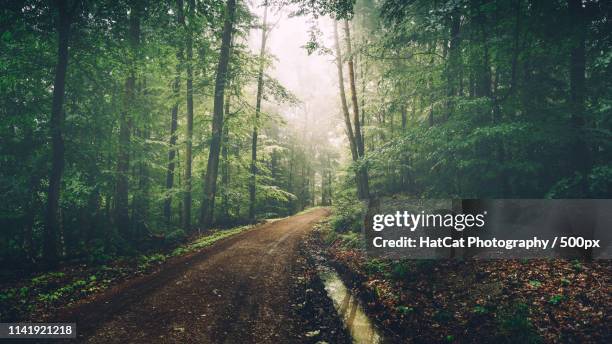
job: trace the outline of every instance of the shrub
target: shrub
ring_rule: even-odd
[[[408,277],[410,272],[412,271],[411,267],[407,261],[402,260],[392,263],[391,275],[393,279],[398,280],[404,280]]]
[[[362,228],[362,223],[365,212],[365,208],[363,204],[358,201],[348,201],[342,200],[334,207],[334,213],[331,219],[330,223],[333,229],[339,232],[348,232],[346,231],[359,232]]]
[[[388,267],[388,263],[382,260],[374,258],[375,259],[368,259],[364,265],[365,272],[369,275],[373,275],[378,274],[385,273]]]
[[[503,310],[499,314],[497,323],[499,332],[498,335],[500,341],[508,343],[540,343],[541,339],[538,335],[529,317],[530,313],[529,307],[523,303],[517,303],[509,309]]]
[[[166,241],[171,244],[177,244],[181,242],[185,239],[186,235],[184,231],[185,230],[179,229],[172,231],[165,236]]]

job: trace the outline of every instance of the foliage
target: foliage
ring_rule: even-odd
[[[203,184],[212,134],[209,115],[213,109],[213,99],[226,1],[199,0],[192,2],[163,1],[148,2],[140,12],[133,11],[140,2],[99,1],[95,2],[67,1],[78,4],[71,18],[68,65],[66,74],[62,130],[64,145],[60,159],[64,167],[60,182],[58,220],[61,228],[49,238],[45,236],[45,212],[49,198],[50,168],[53,158],[50,119],[58,46],[56,22],[59,13],[55,2],[24,1],[5,6],[0,11],[3,30],[0,36],[0,160],[0,261],[4,266],[25,267],[42,260],[42,247],[50,241],[55,242],[62,261],[75,259],[95,263],[108,262],[118,255],[137,255],[152,248],[177,245],[197,229],[203,196]],[[262,115],[257,124],[254,120],[254,92],[260,59],[243,43],[259,20],[246,3],[239,1],[234,25],[235,37],[230,56],[225,96],[226,110],[213,222],[213,227],[232,227],[248,222],[251,133],[255,124],[259,129],[255,211],[257,218],[287,216],[314,204],[316,191],[315,174],[317,170],[333,171],[336,157],[328,150],[314,145],[329,138],[321,136],[311,138],[301,134],[301,123],[283,121],[281,112],[301,106],[301,101],[276,79],[265,73]],[[191,161],[191,228],[183,228],[185,217],[187,140],[193,145]],[[187,69],[192,71],[194,120],[192,138],[186,132]],[[127,203],[119,203],[122,177],[127,175]],[[139,21],[137,45],[131,44],[133,18]],[[263,64],[268,68],[275,59],[264,51]],[[127,212],[129,221],[117,221],[119,212]],[[177,120],[175,132],[170,129],[174,112]],[[129,157],[127,166],[123,166],[123,150]],[[127,140],[120,132],[129,126]],[[133,90],[126,85],[133,75]],[[122,229],[122,222],[127,222],[127,230]]]
[[[351,23],[360,100],[364,116],[366,159],[373,194],[405,193],[417,197],[498,198],[566,198],[587,197],[606,198],[610,196],[610,111],[609,100],[612,89],[606,79],[610,69],[608,24],[609,5],[594,1],[584,5],[584,12],[568,11],[567,1],[555,2],[534,6],[521,0],[485,2],[463,1],[356,2]],[[578,77],[570,75],[570,70],[581,67],[571,63],[576,44],[585,44],[584,89]],[[577,41],[575,32],[581,30],[579,16],[585,20],[585,42]],[[353,183],[352,174],[347,174],[347,183]],[[586,95],[584,101],[576,97],[578,93]]]
[[[465,261],[443,260],[393,260],[368,257],[363,249],[345,248],[337,241],[328,251],[332,264],[342,273],[345,280],[353,283],[353,291],[366,301],[364,305],[368,314],[396,336],[394,342],[440,342],[452,335],[457,342],[533,343],[567,341],[604,341],[607,334],[606,312],[611,302],[605,289],[599,287],[609,273],[611,266],[607,261],[582,261],[582,271],[573,270],[576,262],[565,260],[536,259],[525,262],[504,260],[485,260]],[[589,325],[577,327],[577,322]]]
[[[530,314],[529,307],[523,303],[518,303],[506,310],[502,311],[498,319],[499,329],[500,333],[499,340],[509,343],[521,342],[522,343],[539,343],[542,341],[535,330],[535,329],[529,318]]]
[[[61,271],[53,271],[39,274],[33,277],[17,279],[6,285],[0,291],[0,321],[14,321],[28,319],[37,314],[46,313],[104,290],[135,276],[150,273],[157,269],[170,259],[194,252],[211,245],[218,241],[254,228],[253,226],[249,225],[225,230],[217,230],[199,237],[172,250],[157,251],[135,257],[115,257],[104,264],[95,263],[67,266]]]
[[[330,221],[332,228],[339,232],[354,232],[359,233],[362,231],[363,223],[363,219],[365,215],[365,205],[359,201],[352,198],[348,191],[337,193],[336,200],[334,207],[334,211]]]

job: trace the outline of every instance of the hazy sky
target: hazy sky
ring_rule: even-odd
[[[338,138],[334,144],[338,144],[338,140],[342,140],[342,132],[337,130],[339,103],[336,66],[332,63],[333,56],[314,53],[310,56],[303,47],[309,41],[309,29],[314,23],[310,17],[295,17],[289,18],[290,9],[284,9],[280,11],[273,9],[268,11],[268,22],[272,24],[276,23],[269,35],[266,51],[276,57],[273,68],[266,72],[277,79],[304,103],[297,109],[288,109],[284,107],[282,115],[291,121],[303,122],[306,115],[310,129],[322,129],[335,131],[333,135]],[[331,47],[331,35],[332,31],[331,22],[328,18],[323,18],[316,23],[323,35],[321,39],[327,47]],[[261,30],[252,30],[250,35],[249,44],[253,52],[259,52],[261,36]],[[251,5],[252,11],[262,17],[264,13],[259,1],[255,1],[255,5]]]

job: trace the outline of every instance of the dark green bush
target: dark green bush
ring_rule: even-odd
[[[339,199],[334,208],[333,216],[331,218],[330,223],[333,229],[338,232],[345,232],[349,231],[358,232],[362,230],[364,214],[366,210],[364,205],[356,199],[344,198]]]
[[[508,309],[502,309],[498,315],[498,336],[501,342],[508,343],[541,343],[541,340],[529,318],[530,312],[528,305],[519,302]]]
[[[395,280],[403,280],[407,279],[412,270],[412,268],[408,261],[402,260],[395,262],[392,264],[391,275]]]

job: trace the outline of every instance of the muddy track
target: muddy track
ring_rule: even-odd
[[[292,281],[296,264],[301,264],[298,247],[316,222],[328,214],[327,210],[320,209],[263,225],[257,229],[229,238],[199,252],[168,263],[157,273],[130,281],[111,290],[91,301],[64,311],[58,320],[77,322],[78,342],[101,343],[285,343],[308,341],[299,339],[303,333],[302,322],[292,309],[294,291]]]

